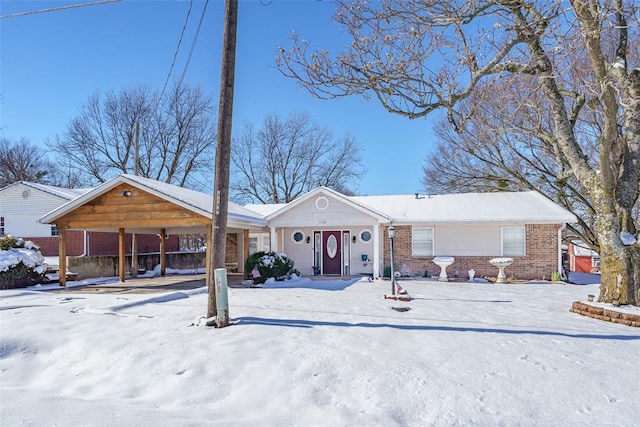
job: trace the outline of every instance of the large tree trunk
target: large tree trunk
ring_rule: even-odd
[[[624,245],[620,237],[621,223],[621,218],[607,209],[612,207],[611,199],[605,196],[596,202],[600,207],[604,207],[608,212],[599,211],[598,220],[598,237],[600,245],[601,279],[600,293],[598,301],[610,303],[616,297],[621,304],[630,304],[637,305],[640,300],[640,242],[630,245]]]
[[[600,293],[598,301],[610,303],[615,297],[619,299],[620,304],[630,304],[637,305],[640,300],[640,252],[637,245],[630,246],[626,246],[616,249],[606,244],[601,243],[600,258],[602,275],[601,280]]]

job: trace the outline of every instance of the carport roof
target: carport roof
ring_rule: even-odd
[[[113,178],[48,213],[40,219],[41,223],[52,224],[59,218],[121,184],[127,184],[147,192],[190,211],[208,218],[213,218],[213,196],[204,193],[133,175],[124,174]],[[267,225],[265,218],[260,215],[230,201],[228,207],[228,221],[248,226],[263,227]]]

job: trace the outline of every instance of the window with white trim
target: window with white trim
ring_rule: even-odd
[[[258,237],[249,237],[248,243],[249,245],[248,251],[249,255],[252,255],[258,252]]]
[[[53,226],[51,226],[51,236],[59,236],[59,231],[55,225]]]
[[[526,240],[525,238],[526,234],[524,226],[520,226],[516,227],[501,227],[501,234],[502,256],[526,256]]]
[[[4,236],[5,232],[5,219],[4,217],[0,217],[0,237]]]
[[[359,235],[361,242],[365,243],[369,243],[371,241],[372,237],[372,232],[369,230],[362,230]]]
[[[421,257],[432,256],[434,252],[433,247],[433,228],[427,227],[412,227],[412,256],[417,257]]]
[[[299,230],[295,230],[297,231],[292,232],[291,237],[292,241],[299,244],[303,242],[304,238],[305,237],[303,232]]]

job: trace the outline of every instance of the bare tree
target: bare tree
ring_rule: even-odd
[[[464,128],[457,132],[442,118],[435,126],[438,143],[425,160],[422,182],[427,192],[436,193],[534,190],[540,192],[577,215],[578,223],[567,225],[572,238],[578,237],[597,252],[599,248],[596,230],[595,211],[589,193],[574,176],[565,174],[570,168],[564,156],[556,148],[551,114],[543,95],[530,85],[532,79],[528,79],[524,88],[518,86],[518,81],[499,80],[483,86],[459,106],[469,118]],[[591,136],[597,126],[596,122],[576,123],[574,132],[585,137],[578,139],[591,164],[595,167],[597,162],[597,148],[593,145]],[[478,105],[483,105],[470,116],[468,110]]]
[[[297,113],[284,120],[275,114],[266,117],[260,129],[256,131],[253,125],[246,124],[239,137],[235,139],[232,148],[233,178],[230,189],[235,200],[242,202],[281,203],[289,202],[318,186],[325,186],[349,194],[353,193],[358,178],[363,171],[360,156],[360,148],[351,136],[335,139],[327,128],[320,127],[304,113]]]
[[[482,104],[466,111],[458,107],[487,82],[505,79],[516,81],[533,77],[549,108],[554,137],[552,144],[569,166],[559,178],[574,177],[589,194],[595,215],[602,270],[602,283],[599,300],[607,302],[618,296],[626,305],[640,302],[640,246],[632,211],[640,193],[640,60],[630,46],[639,38],[637,6],[631,0],[581,0],[538,2],[487,0],[470,1],[442,0],[389,0],[378,2],[337,0],[336,20],[354,40],[348,49],[334,57],[327,50],[310,51],[308,42],[293,36],[293,47],[281,50],[277,58],[280,70],[320,97],[329,98],[358,94],[376,97],[388,111],[412,118],[422,117],[437,109],[444,109],[453,128],[461,131]],[[600,132],[591,139],[597,150],[597,160],[591,163],[575,130],[577,118],[589,114],[599,116]],[[566,80],[577,57],[583,57],[588,69],[587,79]]]
[[[174,85],[169,94],[162,98],[147,87],[140,85],[117,92],[110,92],[103,96],[97,92],[91,95],[82,107],[80,115],[71,120],[63,137],[58,137],[52,145],[60,154],[65,166],[82,171],[84,181],[91,184],[103,182],[117,174],[134,172],[136,155],[135,149],[136,133],[136,122],[139,126],[138,175],[182,186],[201,188],[201,174],[209,175],[215,142],[215,133],[212,115],[212,101],[200,88],[186,85]]]
[[[22,138],[18,141],[11,141],[10,139],[2,137],[0,140],[0,188],[4,187],[17,181],[26,181],[54,185],[58,185],[55,163],[49,160],[45,151],[39,147],[30,143],[28,139]]]

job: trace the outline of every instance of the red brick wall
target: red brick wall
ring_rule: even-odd
[[[88,255],[118,255],[118,233],[102,232],[87,232],[89,245]],[[84,250],[84,231],[70,230],[67,233],[67,256],[78,256],[83,254]],[[151,253],[160,251],[160,239],[158,235],[154,234],[137,234],[138,253]],[[41,253],[45,256],[58,256],[59,240],[57,236],[51,237],[25,238],[34,241],[41,249]],[[179,235],[170,235],[166,243],[166,252],[172,252],[179,251]],[[127,254],[131,254],[131,234],[125,234],[125,249]]]
[[[515,262],[504,270],[507,277],[513,276],[517,279],[544,279],[549,280],[552,272],[558,270],[558,237],[557,232],[561,225],[555,224],[527,224],[526,229],[526,257],[513,257]],[[394,269],[404,275],[415,276],[422,276],[426,269],[433,276],[437,276],[440,272],[440,267],[432,262],[433,257],[412,257],[411,226],[395,226],[394,251]],[[459,278],[468,278],[468,270],[474,268],[476,277],[497,277],[498,269],[490,264],[489,260],[499,255],[476,257],[455,256],[455,261],[447,270],[449,277],[453,277],[457,270]],[[390,266],[389,247],[389,240],[384,238],[384,266]],[[386,227],[383,236],[388,236]]]
[[[67,233],[67,254],[70,256],[78,256],[83,254],[84,250],[84,231],[70,230]],[[59,240],[58,236],[52,236],[50,237],[43,237],[25,238],[25,240],[31,240],[39,246],[43,256],[58,256]]]

